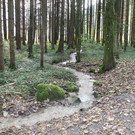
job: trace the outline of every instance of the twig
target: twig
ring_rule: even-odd
[[[12,83],[1,86],[0,87],[1,88],[13,85],[16,84],[14,83],[16,82]]]

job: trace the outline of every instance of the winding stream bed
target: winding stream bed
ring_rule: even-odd
[[[70,115],[78,111],[82,108],[85,109],[85,108],[89,108],[94,100],[94,96],[92,95],[93,91],[93,81],[90,76],[81,72],[79,72],[73,69],[66,67],[62,67],[60,68],[65,68],[72,71],[74,74],[78,79],[77,85],[78,83],[79,87],[79,91],[78,96],[80,98],[81,102],[79,104],[67,107],[62,106],[58,106],[50,107],[41,111],[37,113],[34,113],[27,117],[13,118],[0,118],[0,129],[12,126],[15,126],[20,127],[24,125],[32,125],[40,121],[48,121],[54,118],[58,118],[63,117],[67,115]],[[76,54],[74,53],[73,52],[70,56],[70,60],[66,61],[60,64],[64,64],[74,62],[77,60],[75,58]]]

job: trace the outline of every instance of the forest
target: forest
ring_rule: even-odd
[[[135,135],[135,0],[0,0],[0,135],[86,135]]]

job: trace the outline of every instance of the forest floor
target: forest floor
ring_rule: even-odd
[[[79,71],[84,72],[91,75],[94,79],[98,81],[97,85],[94,85],[94,90],[98,97],[91,107],[88,109],[77,112],[72,115],[66,116],[62,118],[56,119],[52,119],[51,121],[39,122],[34,125],[29,126],[25,126],[25,125],[20,128],[13,126],[7,129],[7,128],[1,130],[0,135],[7,135],[9,134],[22,135],[26,134],[31,135],[81,135],[85,134],[94,135],[135,135],[135,67],[135,59],[134,61],[135,55],[134,50],[131,51],[130,48],[125,54],[121,52],[121,59],[117,61],[116,68],[103,74],[99,74],[98,71],[99,67],[102,63],[103,49],[99,50],[94,49],[91,52],[87,46],[82,54],[82,62],[78,64],[73,63],[67,65]],[[91,73],[91,69],[95,69],[96,73]]]

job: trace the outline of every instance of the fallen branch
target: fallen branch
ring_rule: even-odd
[[[1,86],[0,87],[1,88],[13,85],[16,84],[14,83],[16,82],[12,83]]]

